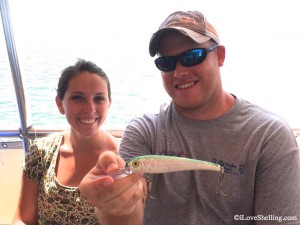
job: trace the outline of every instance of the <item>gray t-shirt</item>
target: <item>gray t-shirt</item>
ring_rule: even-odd
[[[143,155],[173,155],[208,161],[217,163],[224,167],[225,171],[223,190],[229,196],[218,196],[215,191],[220,189],[219,173],[212,171],[189,171],[159,174],[151,176],[152,184],[151,192],[146,205],[144,221],[144,225],[191,225],[208,224],[212,225],[223,224],[275,224],[287,216],[291,216],[288,221],[283,221],[279,224],[300,224],[300,174],[299,153],[293,133],[287,124],[280,118],[272,113],[241,99],[237,98],[235,104],[231,110],[218,118],[206,121],[192,120],[184,117],[177,112],[172,102],[168,105],[163,105],[158,114],[147,114],[142,117],[133,119],[125,130],[120,147],[120,154],[125,159]]]

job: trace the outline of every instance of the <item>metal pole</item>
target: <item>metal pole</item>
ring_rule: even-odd
[[[4,32],[8,54],[12,75],[16,94],[19,114],[20,122],[21,126],[19,130],[20,137],[22,138],[24,150],[26,154],[27,153],[30,142],[27,136],[28,132],[26,108],[26,104],[23,86],[18,60],[13,34],[9,9],[8,0],[0,0],[0,7]]]

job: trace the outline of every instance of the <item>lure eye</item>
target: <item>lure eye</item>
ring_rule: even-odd
[[[139,162],[136,160],[135,159],[132,163],[132,167],[137,168],[139,166]]]

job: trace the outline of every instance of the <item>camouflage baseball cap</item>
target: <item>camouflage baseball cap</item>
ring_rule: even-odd
[[[149,46],[149,50],[151,57],[155,56],[159,49],[160,42],[162,38],[166,32],[174,30],[179,32],[187,36],[193,40],[198,43],[204,43],[211,39],[215,41],[218,45],[220,42],[217,32],[213,26],[207,21],[205,17],[201,12],[195,11],[176,11],[168,16],[165,20],[160,26],[158,31],[152,35]]]

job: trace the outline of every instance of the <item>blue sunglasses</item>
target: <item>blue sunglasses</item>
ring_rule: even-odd
[[[181,65],[185,67],[189,67],[197,65],[203,62],[205,59],[208,53],[212,51],[218,47],[220,45],[216,45],[206,48],[197,48],[188,50],[176,56],[163,56],[158,58],[154,60],[156,67],[160,70],[164,72],[168,72],[174,70],[175,70],[177,61],[179,61]]]

